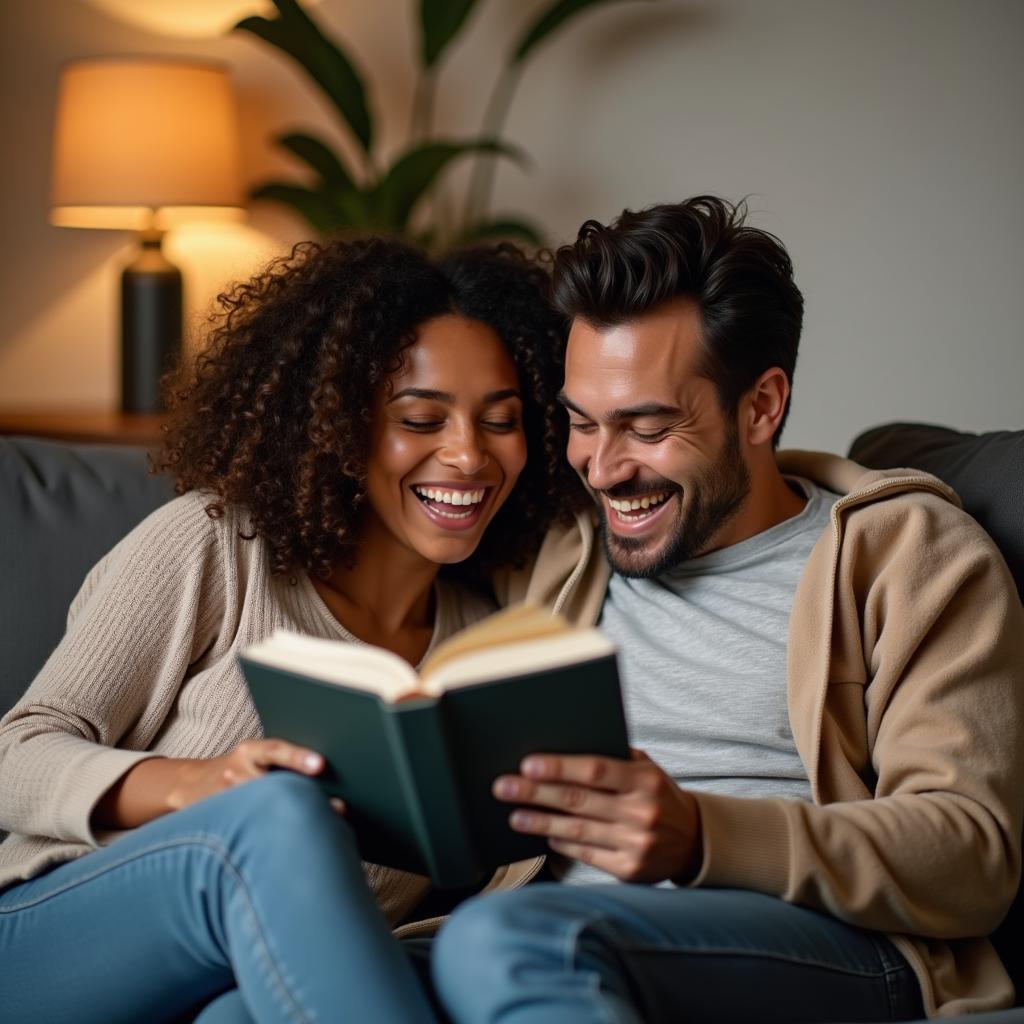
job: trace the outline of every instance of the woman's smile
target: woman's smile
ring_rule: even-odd
[[[403,354],[403,366],[392,375],[377,407],[367,481],[370,516],[365,523],[366,537],[377,536],[391,549],[396,544],[432,564],[459,562],[472,555],[488,524],[511,493],[525,462],[526,448],[522,422],[522,403],[516,366],[497,334],[484,323],[451,314],[429,320],[418,329],[416,340]],[[383,557],[383,547],[374,557]]]
[[[472,528],[479,522],[489,498],[495,489],[493,485],[468,487],[463,484],[456,485],[442,484],[413,485],[411,489],[426,515],[442,529],[453,530],[462,530]]]

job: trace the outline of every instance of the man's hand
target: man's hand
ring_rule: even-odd
[[[701,866],[702,850],[698,803],[642,751],[633,749],[631,761],[592,756],[531,755],[520,764],[521,775],[505,775],[495,780],[492,791],[499,800],[551,809],[560,813],[549,813],[531,808],[519,808],[510,815],[510,825],[517,831],[547,836],[551,849],[606,871],[623,881],[649,883],[670,879],[683,884],[695,876]]]

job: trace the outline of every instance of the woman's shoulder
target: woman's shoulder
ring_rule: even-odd
[[[168,577],[195,574],[205,575],[213,565],[237,560],[235,552],[248,525],[248,519],[244,510],[226,504],[222,515],[211,516],[207,508],[215,499],[214,495],[198,491],[190,491],[161,505],[142,520],[97,562],[86,576],[72,608],[79,607],[102,579],[126,574]]]

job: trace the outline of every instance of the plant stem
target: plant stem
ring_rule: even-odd
[[[497,157],[490,154],[480,153],[475,156],[473,169],[467,191],[467,200],[464,208],[463,231],[467,229],[485,216],[490,203]],[[521,74],[521,68],[518,63],[506,67],[497,81],[489,99],[482,125],[481,137],[495,139],[499,136]]]
[[[436,76],[432,70],[421,70],[417,80],[414,95],[411,121],[409,134],[411,140],[425,139],[430,135],[436,84]]]

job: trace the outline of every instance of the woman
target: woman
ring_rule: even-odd
[[[0,1017],[13,1020],[167,1020],[202,1007],[198,1020],[429,1019],[430,1011],[388,926],[411,914],[427,892],[426,879],[370,866],[366,886],[350,830],[309,778],[324,768],[318,753],[263,738],[234,656],[278,627],[386,647],[416,665],[435,643],[492,610],[488,600],[438,570],[468,560],[465,579],[519,555],[537,539],[567,491],[557,407],[560,320],[547,305],[547,277],[509,247],[468,252],[434,265],[417,249],[377,239],[305,246],[222,298],[206,351],[170,388],[172,416],[157,468],[174,473],[179,497],[146,519],[90,573],[73,605],[67,633],[21,702],[0,722],[0,826],[13,832],[0,850]]]

